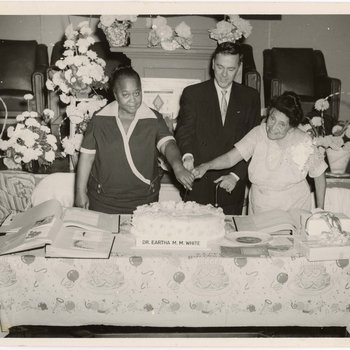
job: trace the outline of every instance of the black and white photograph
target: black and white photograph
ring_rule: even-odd
[[[4,246],[0,251],[0,344],[34,344],[46,339],[48,346],[61,344],[92,346],[122,345],[149,346],[191,345],[200,346],[271,345],[303,347],[307,344],[350,347],[350,44],[350,3],[314,2],[297,4],[278,2],[181,2],[57,1],[0,1],[0,236]],[[33,222],[48,212],[58,218],[51,223],[52,240],[35,238],[35,246],[22,243],[32,233]],[[73,242],[82,252],[70,248]]]

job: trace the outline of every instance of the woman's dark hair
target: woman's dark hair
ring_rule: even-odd
[[[138,81],[141,86],[141,80],[139,74],[129,65],[120,65],[113,71],[111,79],[111,88],[114,90],[115,85],[120,79],[125,78],[133,78]]]
[[[272,99],[269,108],[268,106],[267,116],[269,116],[271,111],[273,108],[285,114],[289,119],[289,123],[291,127],[296,127],[302,122],[303,118],[303,113],[301,105],[300,100],[297,94],[292,91],[285,91],[283,94]]]

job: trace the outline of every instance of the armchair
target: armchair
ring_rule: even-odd
[[[340,91],[342,82],[338,79],[329,77],[327,71],[323,54],[320,50],[314,50],[310,48],[272,48],[263,51],[263,75],[265,102],[265,106],[268,106],[272,97],[278,96],[287,90],[291,90],[298,94],[301,100],[303,110],[305,115],[311,112],[316,100]],[[330,107],[328,111],[333,120],[337,121],[339,116],[340,94],[329,100]]]
[[[45,107],[45,90],[46,70],[48,66],[48,55],[47,46],[43,44],[39,44],[34,40],[27,41],[21,40],[0,40],[0,95],[5,102],[8,110],[8,123],[16,123],[15,117],[27,109],[27,103],[23,98],[24,94],[31,94],[35,96],[31,103],[31,109],[35,111],[42,112]],[[1,107],[0,114],[1,120],[6,114]]]
[[[253,47],[247,44],[241,44],[242,48],[243,56],[242,84],[255,88],[260,94],[261,84],[261,79],[260,75],[256,69],[256,67],[253,54]]]

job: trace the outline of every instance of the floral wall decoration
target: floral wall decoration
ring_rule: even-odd
[[[46,168],[50,166],[56,158],[62,158],[66,156],[57,150],[57,138],[51,133],[50,124],[54,116],[54,112],[49,109],[45,109],[42,114],[30,110],[30,102],[33,98],[32,94],[27,94],[23,96],[27,102],[28,110],[20,114],[16,118],[17,124],[14,126],[10,125],[7,129],[8,140],[0,139],[0,148],[4,164],[10,169],[24,169],[32,172],[33,161],[36,161],[39,167]]]
[[[249,37],[252,31],[252,27],[249,21],[242,18],[238,15],[229,15],[224,17],[224,20],[220,21],[216,24],[216,28],[209,30],[209,37],[214,40],[218,41],[219,45],[220,44],[227,41],[234,42],[244,39]]]
[[[117,47],[128,46],[130,42],[130,34],[129,30],[133,22],[136,22],[137,18],[137,15],[101,15],[99,24],[98,22],[98,27],[101,28],[106,36],[108,42],[111,47]]]
[[[154,47],[159,46],[165,50],[172,51],[182,47],[187,50],[191,48],[193,36],[191,32],[191,28],[183,21],[175,27],[174,31],[167,23],[167,18],[160,16],[155,17],[157,18],[147,18],[146,23],[146,27],[151,29],[148,36],[148,47]]]
[[[60,99],[63,103],[67,104],[66,113],[71,123],[71,129],[70,136],[61,141],[66,153],[70,155],[74,154],[73,146],[76,151],[80,151],[80,146],[82,139],[82,135],[86,129],[88,123],[94,112],[102,108],[108,101],[100,97],[97,90],[107,89],[108,78],[105,74],[105,70],[106,62],[97,56],[96,52],[89,48],[96,41],[92,36],[92,31],[87,20],[78,24],[75,30],[72,24],[68,25],[65,31],[64,51],[62,56],[55,64],[57,69],[51,78],[46,81],[46,85],[47,89],[58,93]]]

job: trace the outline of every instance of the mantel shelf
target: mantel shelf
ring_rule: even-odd
[[[201,81],[207,80],[209,77],[209,66],[213,49],[210,45],[195,46],[188,50],[181,48],[171,51],[164,50],[160,47],[147,47],[146,44],[133,44],[126,47],[110,47],[110,51],[123,53],[130,59],[135,70],[139,73],[141,77],[166,78],[193,79],[197,79]]]
[[[213,51],[213,47],[198,47],[192,48],[188,50],[181,48],[172,51],[168,51],[158,47],[131,46],[126,47],[110,47],[110,51],[115,52],[122,52],[127,55],[135,57],[145,57],[145,56],[149,58],[153,57],[160,58],[175,58],[175,59],[183,57],[187,59],[197,59],[195,58],[209,59]]]

